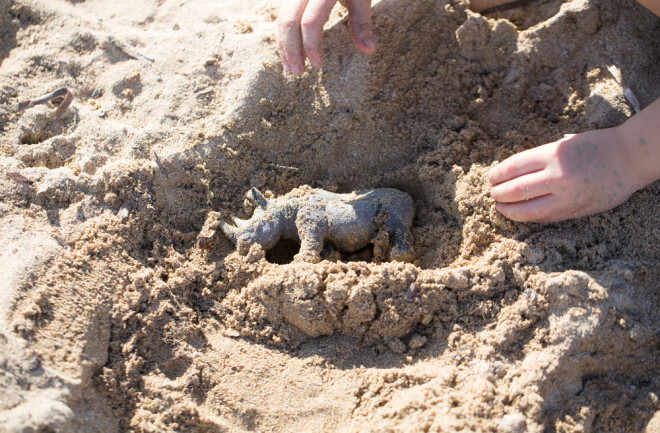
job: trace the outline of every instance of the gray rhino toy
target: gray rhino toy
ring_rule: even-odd
[[[300,252],[295,256],[295,261],[319,262],[325,240],[338,251],[353,252],[365,247],[370,243],[383,250],[383,242],[387,243],[385,250],[389,250],[389,241],[391,240],[390,260],[411,261],[413,257],[412,238],[410,231],[414,212],[413,202],[409,195],[396,189],[376,189],[340,194],[304,186],[293,190],[286,195],[275,199],[268,199],[254,187],[246,194],[256,205],[253,215],[247,220],[233,218],[235,226],[222,221],[220,227],[224,233],[234,244],[240,254],[245,254],[253,244],[260,244],[264,250],[272,249],[280,239],[291,239],[300,243]]]

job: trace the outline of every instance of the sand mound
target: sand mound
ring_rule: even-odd
[[[656,432],[660,427],[660,289],[660,184],[655,182],[612,211],[574,221],[548,225],[512,223],[492,209],[485,174],[494,163],[514,153],[585,129],[616,125],[634,112],[607,67],[615,64],[644,107],[660,95],[659,20],[633,1],[540,0],[476,15],[461,1],[380,1],[373,8],[377,53],[369,58],[352,48],[342,10],[336,9],[325,33],[325,66],[298,79],[281,76],[273,35],[278,5],[269,2],[0,0],[0,103],[13,104],[67,86],[77,98],[60,120],[47,105],[0,117],[1,218],[0,303],[0,424],[8,432],[37,431],[313,431]],[[415,202],[413,234],[417,256],[413,264],[377,263],[370,248],[315,264],[291,262],[298,245],[283,242],[268,252],[255,247],[244,257],[222,236],[208,252],[197,247],[196,238],[209,212],[247,217],[251,211],[244,194],[251,186],[278,196],[304,185],[336,192],[390,186],[407,192]]]

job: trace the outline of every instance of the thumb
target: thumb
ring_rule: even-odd
[[[371,54],[375,52],[375,47],[373,42],[373,38],[371,20],[371,0],[343,0],[342,2],[348,10],[349,16],[349,22],[351,34],[356,47],[361,51],[367,54]]]

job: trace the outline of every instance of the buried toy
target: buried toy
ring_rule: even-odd
[[[274,199],[268,199],[254,187],[246,194],[256,205],[253,215],[247,220],[233,218],[235,226],[220,221],[220,227],[224,233],[234,244],[240,254],[245,254],[253,244],[259,244],[265,250],[273,248],[280,239],[291,239],[300,243],[300,252],[295,256],[295,261],[319,262],[325,241],[341,252],[353,252],[365,247],[370,243],[374,243],[374,254],[378,260],[385,259],[383,252],[389,251],[389,259],[400,261],[411,261],[413,257],[412,238],[410,231],[414,212],[412,199],[404,192],[387,188],[359,191],[346,194],[333,193],[305,186],[294,190],[285,196]]]

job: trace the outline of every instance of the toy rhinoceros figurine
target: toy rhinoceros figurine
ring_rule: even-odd
[[[268,199],[254,187],[246,194],[257,205],[251,218],[247,220],[233,219],[236,226],[221,222],[220,226],[225,235],[234,243],[239,253],[245,254],[253,244],[260,244],[264,250],[272,249],[280,239],[291,239],[300,243],[300,252],[295,256],[296,261],[320,262],[320,254],[326,241],[339,251],[354,252],[372,243],[379,234],[386,233],[391,241],[390,260],[411,261],[413,257],[412,238],[410,231],[414,212],[413,202],[409,195],[395,189],[375,189],[343,194],[334,193],[305,186],[294,190],[282,197],[274,199]]]

